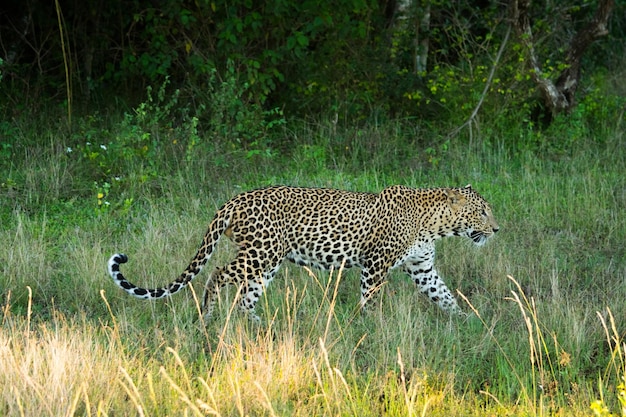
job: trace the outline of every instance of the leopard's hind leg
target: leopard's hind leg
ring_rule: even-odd
[[[213,271],[205,284],[202,307],[202,311],[206,320],[212,316],[219,291],[225,286],[231,284],[241,286],[238,295],[238,305],[240,310],[248,315],[252,321],[261,322],[255,311],[255,307],[265,288],[273,278],[279,266],[282,259],[275,257],[271,260],[265,260],[262,268],[260,260],[245,251],[241,251],[233,261],[227,265]]]

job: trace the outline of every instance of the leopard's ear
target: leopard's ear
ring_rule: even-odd
[[[472,188],[471,184],[467,184],[464,188],[469,190],[473,189]]]
[[[462,194],[456,189],[445,188],[443,191],[447,198],[447,201],[453,212],[456,212],[462,207],[466,200],[466,197]]]

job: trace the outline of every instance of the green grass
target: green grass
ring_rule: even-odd
[[[340,130],[328,122],[285,129],[294,149],[280,156],[247,158],[227,143],[199,144],[192,159],[169,138],[165,161],[149,161],[139,154],[121,154],[122,178],[114,180],[115,159],[107,154],[94,159],[65,149],[81,141],[65,143],[60,131],[39,133],[23,128],[2,161],[0,275],[0,415],[329,415],[392,416],[591,415],[590,405],[620,414],[618,385],[625,374],[624,327],[626,288],[626,175],[625,139],[617,123],[606,122],[607,137],[575,137],[576,146],[548,151],[509,145],[512,137],[474,137],[471,146],[459,139],[446,145],[417,140],[407,122]],[[233,309],[234,288],[223,292],[214,320],[202,325],[196,301],[207,274],[189,290],[163,302],[141,302],[118,290],[106,275],[106,259],[119,250],[131,257],[124,271],[135,283],[152,286],[168,283],[187,265],[217,207],[240,191],[275,183],[376,191],[395,183],[419,187],[473,185],[492,205],[502,231],[486,246],[478,249],[464,239],[446,239],[438,245],[437,266],[449,287],[460,291],[471,306],[459,296],[462,307],[473,315],[466,319],[450,318],[428,302],[402,274],[392,274],[375,309],[358,315],[358,271],[310,272],[286,263],[258,306],[265,323],[257,328]],[[224,242],[211,260],[211,267],[227,262],[235,248]],[[111,137],[129,132],[108,132]]]

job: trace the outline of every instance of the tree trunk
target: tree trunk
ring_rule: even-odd
[[[565,68],[560,74],[555,83],[543,74],[533,43],[533,38],[529,16],[530,0],[511,0],[512,24],[526,50],[532,78],[537,85],[543,97],[545,105],[550,117],[563,112],[570,112],[575,104],[575,94],[578,87],[581,75],[580,66],[582,57],[585,51],[593,41],[608,34],[607,23],[614,5],[614,0],[599,0],[598,8],[591,22],[574,36],[571,41],[565,59]]]
[[[399,0],[394,4],[393,19],[393,42],[392,49],[400,50],[404,47],[411,50],[411,56],[413,71],[417,74],[423,74],[427,68],[429,48],[429,40],[428,33],[430,29],[430,2],[421,0]],[[396,54],[392,51],[392,59]]]
[[[425,73],[427,69],[427,65],[429,49],[429,39],[428,34],[430,30],[430,23],[431,9],[430,2],[426,2],[419,10],[420,16],[421,14],[420,23],[416,31],[415,40],[415,70],[417,74],[421,74]]]

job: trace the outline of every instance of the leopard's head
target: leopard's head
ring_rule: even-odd
[[[472,189],[471,185],[462,188],[444,189],[448,199],[448,203],[455,215],[455,223],[454,230],[456,235],[465,235],[471,239],[476,245],[481,246],[500,229],[493,215],[490,205],[482,196]]]

